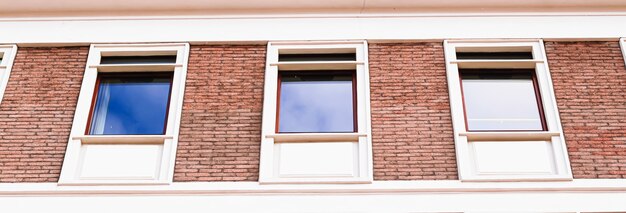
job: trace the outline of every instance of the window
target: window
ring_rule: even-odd
[[[534,40],[531,41],[507,42],[491,41],[482,42],[464,41],[444,41],[446,58],[448,82],[460,179],[464,181],[507,181],[530,180],[571,180],[572,178],[564,140],[542,41]]]
[[[369,115],[368,73],[366,63],[366,42],[270,42],[268,46],[268,64],[266,72],[261,159],[260,183],[327,183],[331,182],[350,183],[371,183],[371,135]]]
[[[90,51],[69,141],[59,183],[64,184],[166,184],[172,181],[174,161],[182,103],[188,50],[188,44],[116,44],[112,45],[92,45]]]
[[[3,96],[5,90],[9,79],[11,70],[13,63],[13,61],[16,55],[17,50],[17,46],[13,45],[0,45],[0,103],[1,103]]]

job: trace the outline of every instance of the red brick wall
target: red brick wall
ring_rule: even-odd
[[[626,178],[626,70],[618,42],[546,42],[546,48],[556,96],[569,154],[573,173],[575,178]]]
[[[192,46],[187,79],[174,181],[257,181],[258,173],[265,52],[265,45],[212,45],[208,46]],[[379,180],[442,180],[457,179],[456,163],[442,47],[440,42],[432,43],[369,44],[374,167],[374,179]],[[57,182],[82,79],[88,47],[64,47],[60,48],[19,48],[4,99],[0,105],[0,182]],[[547,42],[546,46],[556,95],[575,178],[626,178],[626,71],[618,42]]]
[[[441,180],[458,179],[455,155],[455,148],[446,79],[446,74],[443,47],[442,42],[432,43],[371,44],[369,48],[369,56],[371,92],[372,130],[373,134],[374,180]]]
[[[176,181],[258,181],[258,173],[261,133],[261,118],[263,99],[265,53],[266,45],[252,45],[246,46],[229,45],[225,46],[191,46],[185,95],[174,179]]]
[[[62,48],[19,48],[4,96],[0,106],[0,182],[56,182],[58,179],[71,127],[76,104],[81,84],[88,51],[88,47],[66,47]]]

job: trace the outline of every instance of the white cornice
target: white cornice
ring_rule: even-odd
[[[541,38],[545,40],[610,40],[615,41],[626,35],[626,29],[618,27],[626,23],[626,13],[618,14],[570,15],[554,14],[537,14],[500,16],[496,17],[482,16],[440,16],[436,17],[420,16],[349,17],[347,13],[345,17],[295,18],[231,18],[183,17],[154,17],[137,20],[119,20],[106,18],[91,20],[54,19],[40,20],[0,20],[0,29],[10,29],[10,33],[0,33],[0,44],[16,44],[20,46],[61,46],[84,45],[96,43],[121,43],[180,42],[195,44],[264,44],[268,41],[325,40],[349,40],[358,39],[372,42],[439,41],[446,39],[500,39],[505,38],[514,39]]]
[[[226,19],[236,20],[239,19],[283,19],[287,18],[292,19],[327,18],[409,18],[430,17],[434,18],[457,17],[571,17],[588,16],[592,17],[613,16],[626,16],[626,11],[596,12],[591,12],[580,11],[576,12],[460,12],[456,13],[448,12],[408,13],[322,13],[300,14],[236,14],[202,15],[141,15],[129,16],[101,15],[89,16],[85,15],[79,16],[46,16],[4,17],[0,14],[0,22],[33,21],[91,21],[138,20],[203,20]]]
[[[340,1],[332,0],[302,1],[280,0],[214,0],[210,1],[200,0],[173,1],[165,0],[110,0],[106,1],[88,0],[79,1],[71,0],[58,0],[54,1],[42,0],[22,0],[4,4],[0,9],[0,17],[60,17],[67,16],[71,17],[116,16],[147,16],[170,15],[199,15],[214,14],[218,15],[285,14],[339,14],[343,13],[368,14],[427,13],[485,13],[530,12],[623,12],[626,8],[626,0],[597,0],[593,1],[583,0],[536,0],[514,1],[488,0],[422,0],[418,1],[400,0],[344,0]]]

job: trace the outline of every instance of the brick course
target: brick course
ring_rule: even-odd
[[[626,178],[626,70],[618,42],[546,42],[546,50],[563,128],[570,158],[573,173],[575,178]]]
[[[88,47],[65,47],[63,48],[19,48],[4,96],[0,106],[0,182],[57,182],[59,175],[71,127],[84,70],[88,51]]]
[[[434,43],[369,44],[369,53],[370,79],[374,167],[374,180],[445,180],[458,179],[455,155],[455,148],[447,87],[443,46],[441,42]]]
[[[178,149],[177,154],[174,181],[258,181],[258,174],[261,132],[261,118],[263,98],[265,55],[266,45],[234,45],[214,46],[191,46]]]

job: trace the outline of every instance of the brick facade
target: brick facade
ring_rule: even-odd
[[[374,180],[449,180],[458,179],[453,134],[447,85],[443,46],[439,41],[430,43],[370,44],[369,49],[370,82],[371,88],[372,133],[374,162]]]
[[[261,116],[262,112],[266,45],[239,46],[235,45],[226,46],[191,46],[179,141],[176,162],[174,181],[258,181],[258,174],[261,132]]]
[[[0,182],[57,182],[59,176],[70,131],[87,58],[88,47],[65,47],[61,48],[19,48],[4,96],[0,106]]]
[[[545,45],[563,128],[570,158],[574,178],[626,178],[626,70],[618,42],[547,42]]]
[[[193,45],[191,48],[174,177],[174,181],[257,181],[258,175],[266,45]],[[458,180],[442,42],[415,43],[369,44],[369,55],[374,171],[374,180]],[[63,47],[59,48],[19,48],[3,101],[0,105],[0,182],[56,182],[59,176],[88,52],[88,47]],[[618,42],[546,42],[546,48],[559,110],[575,178],[626,178],[626,71]]]

